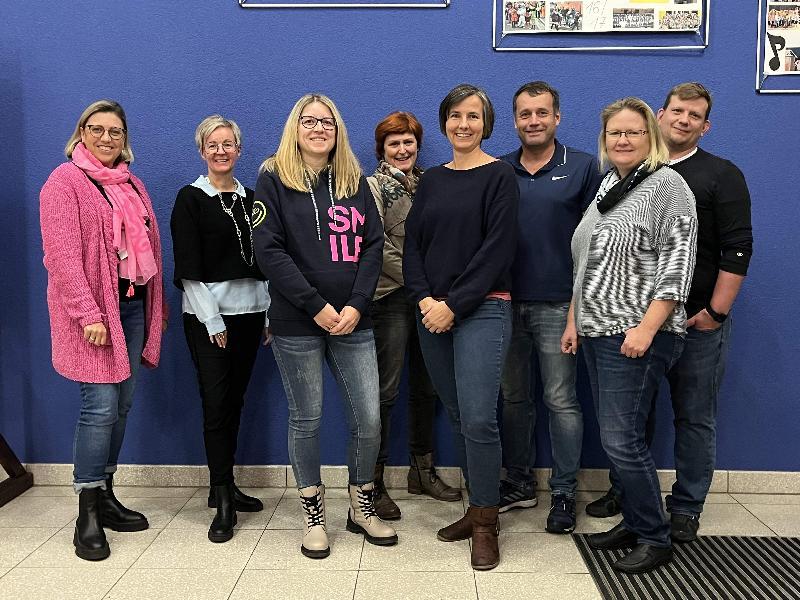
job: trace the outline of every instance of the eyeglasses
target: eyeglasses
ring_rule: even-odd
[[[229,141],[224,141],[226,142],[218,143],[210,142],[205,144],[205,148],[206,152],[211,153],[218,152],[219,148],[221,147],[225,153],[231,152],[239,146],[235,142]]]
[[[330,117],[319,118],[311,116],[300,116],[299,119],[300,123],[304,128],[311,129],[316,127],[317,123],[321,123],[324,130],[334,130],[336,126],[336,121],[334,118]]]
[[[616,130],[605,131],[605,134],[608,137],[616,139],[624,136],[629,139],[642,137],[649,132],[646,130],[628,130],[624,131]]]
[[[86,124],[83,128],[89,132],[94,138],[102,138],[105,132],[107,131],[111,139],[116,140],[122,139],[126,132],[123,128],[112,127],[106,130],[106,128],[100,125],[90,125]]]

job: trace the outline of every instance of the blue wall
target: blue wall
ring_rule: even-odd
[[[126,107],[136,161],[133,168],[148,186],[164,234],[176,191],[204,170],[193,144],[193,129],[203,116],[218,111],[239,121],[246,141],[237,174],[246,185],[254,185],[259,162],[275,149],[285,117],[296,98],[311,90],[323,91],[338,101],[357,153],[368,172],[373,168],[372,135],[374,124],[392,109],[416,112],[427,129],[421,164],[429,165],[448,160],[447,144],[435,126],[438,103],[449,88],[465,80],[485,86],[499,109],[495,133],[484,145],[490,153],[501,154],[516,146],[509,100],[521,82],[542,77],[562,92],[561,141],[593,152],[601,106],[622,95],[639,95],[657,107],[670,85],[689,79],[703,80],[715,93],[711,132],[703,139],[704,148],[732,159],[743,169],[751,187],[756,244],[750,274],[736,306],[733,345],[720,403],[719,468],[733,469],[798,470],[800,443],[796,434],[800,416],[793,366],[800,342],[797,311],[798,251],[796,225],[800,220],[797,155],[800,148],[800,96],[757,96],[754,91],[755,5],[743,0],[712,0],[712,46],[703,53],[496,53],[491,49],[491,1],[455,0],[447,10],[242,10],[234,0],[108,2],[77,0],[69,2],[4,2],[0,22],[0,170],[0,430],[25,462],[71,462],[71,440],[78,407],[78,388],[52,370],[38,211],[38,191],[52,169],[63,160],[62,149],[82,108],[99,97],[115,97]],[[167,293],[174,314],[157,371],[143,371],[121,461],[134,463],[203,464],[201,413],[193,372],[181,329],[179,292],[170,286]],[[264,350],[258,360],[243,421],[240,462],[248,464],[286,464],[286,402],[271,352]],[[344,463],[344,419],[330,381],[323,436],[323,463]],[[584,466],[605,466],[584,379],[581,388],[587,419]],[[670,409],[664,399],[656,450],[660,467],[671,465]],[[394,464],[404,463],[404,409],[399,405],[392,454]],[[452,463],[448,429],[442,413],[438,422],[441,464]],[[164,257],[172,257],[169,236],[165,235]],[[171,258],[166,258],[166,281],[171,280]],[[539,463],[549,464],[544,444]],[[538,434],[546,445],[544,418]]]

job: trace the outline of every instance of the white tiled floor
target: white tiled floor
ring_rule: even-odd
[[[240,513],[235,537],[226,544],[211,544],[205,535],[214,511],[206,507],[207,488],[118,487],[115,492],[131,507],[146,513],[152,528],[138,533],[106,532],[113,552],[108,560],[93,564],[75,557],[71,539],[78,505],[70,487],[36,487],[0,509],[0,599],[26,600],[158,599],[163,600],[339,599],[488,600],[537,598],[596,599],[600,597],[570,537],[544,533],[544,524],[550,499],[542,493],[539,508],[501,514],[501,564],[492,572],[477,573],[470,570],[468,542],[446,544],[436,541],[435,530],[459,517],[464,503],[444,503],[391,490],[405,516],[396,524],[400,540],[396,547],[376,547],[345,531],[347,503],[345,489],[329,489],[326,498],[332,554],[328,559],[314,561],[299,553],[301,519],[295,491],[276,487],[245,490],[263,499],[265,511],[254,514]],[[701,534],[771,535],[800,536],[800,495],[710,494],[701,523]],[[617,521],[593,519],[583,513],[586,502],[600,494],[580,493],[578,532],[604,531]]]

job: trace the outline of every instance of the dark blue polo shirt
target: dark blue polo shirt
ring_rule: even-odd
[[[572,276],[571,239],[585,209],[594,198],[602,179],[596,159],[591,155],[562,145],[556,139],[554,155],[551,160],[532,176],[520,163],[521,149],[501,157],[514,168],[520,193],[517,248],[512,270],[512,299],[516,302],[568,302],[572,295]]]

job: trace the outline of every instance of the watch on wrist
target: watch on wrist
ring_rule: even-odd
[[[711,317],[714,321],[721,324],[724,323],[728,316],[728,313],[724,314],[716,312],[710,305],[710,303],[708,303],[705,308],[706,311]]]

